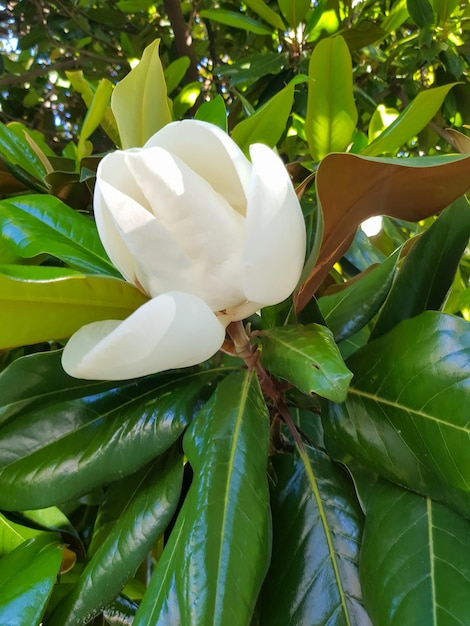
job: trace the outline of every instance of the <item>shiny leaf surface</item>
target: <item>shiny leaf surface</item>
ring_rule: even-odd
[[[107,492],[105,501],[101,507],[97,521],[98,533],[104,523],[109,531],[105,537],[101,532],[99,545],[74,586],[71,592],[55,611],[48,623],[52,626],[72,626],[78,623],[86,623],[96,615],[114,599],[145,558],[153,545],[163,533],[176,509],[180,495],[183,469],[182,456],[174,451],[161,457],[135,474],[114,484]]]
[[[204,9],[198,13],[203,19],[212,20],[216,22],[240,29],[259,35],[272,35],[272,30],[260,22],[238,12],[219,9]]]
[[[392,288],[371,335],[371,339],[379,337],[395,326],[401,321],[429,309],[437,310],[441,307],[453,281],[457,269],[470,237],[470,207],[466,199],[462,198],[446,209],[436,221],[418,238],[405,258]]]
[[[376,156],[384,153],[392,155],[396,153],[398,149],[415,136],[431,121],[440,108],[447,94],[456,83],[425,90],[419,93],[399,116],[371,143],[362,151],[362,155],[367,156]]]
[[[278,5],[291,28],[294,29],[303,21],[309,9],[311,4],[309,0],[278,0]]]
[[[384,262],[368,271],[357,280],[349,281],[339,290],[334,293],[326,295],[318,299],[318,306],[328,326],[332,330],[335,340],[339,342],[353,335],[369,323],[378,311],[388,294],[395,274],[399,253],[399,249]]]
[[[15,360],[10,366],[0,373],[0,424],[12,420],[21,413],[32,410],[37,407],[45,407],[64,400],[71,400],[78,397],[92,396],[98,393],[119,386],[114,382],[86,381],[68,376],[63,369],[61,363],[62,350],[32,354]]]
[[[15,254],[24,258],[31,258],[46,253],[59,259],[74,269],[95,274],[102,274],[118,277],[119,273],[110,262],[100,240],[94,222],[71,208],[57,198],[47,195],[27,195],[0,201],[0,236]]]
[[[369,498],[360,562],[361,579],[366,603],[374,624],[378,626],[400,626],[404,624],[425,624],[431,626],[453,626],[457,624],[468,624],[470,613],[469,583],[470,579],[470,522],[443,505],[398,487],[382,482],[374,488]]]
[[[148,300],[135,286],[115,278],[100,276],[88,276],[69,270],[53,267],[19,266],[0,266],[0,349],[8,348],[53,340],[59,340],[67,338],[82,326],[94,321],[110,319],[124,319]]]
[[[62,558],[62,547],[49,536],[45,535],[24,543],[6,556],[0,559],[0,623],[6,626],[39,626],[44,611],[57,578]]]
[[[399,159],[378,159],[366,158],[351,154],[330,154],[323,159],[318,168],[316,180],[318,199],[322,210],[324,223],[322,241],[319,253],[315,250],[307,262],[303,277],[303,283],[295,297],[297,310],[302,310],[326,277],[336,261],[340,259],[349,247],[360,224],[368,218],[377,215],[386,215],[409,221],[418,221],[439,212],[470,189],[470,156],[430,157]],[[338,178],[343,182],[337,185]]]
[[[268,566],[271,542],[269,500],[266,470],[269,436],[268,412],[253,370],[231,374],[220,384],[212,398],[200,411],[184,439],[185,452],[194,472],[194,479],[175,526],[134,621],[134,626],[164,626],[206,624],[217,626],[248,626],[260,587]],[[236,600],[232,597],[236,589]]]
[[[331,152],[345,150],[351,139],[357,123],[358,115],[353,96],[352,65],[349,49],[341,36],[324,39],[317,44],[310,58],[308,74],[311,79],[308,84],[308,92],[307,111],[305,123],[305,132],[313,160],[318,161]]]
[[[14,166],[19,166],[34,178],[42,180],[46,173],[44,165],[25,137],[21,138],[21,136],[7,125],[0,123],[0,153],[8,163]]]
[[[171,373],[161,376],[149,377],[118,386],[108,392],[71,400],[60,401],[55,405],[26,412],[0,427],[0,436],[3,445],[0,451],[0,507],[9,510],[20,510],[43,507],[64,502],[89,492],[94,488],[132,473],[168,449],[180,436],[192,418],[198,400],[219,373],[208,371]]]
[[[324,407],[323,422],[327,447],[335,457],[347,462],[347,458],[353,457],[384,477],[448,504],[466,515],[470,515],[470,466],[467,459],[470,434],[468,418],[468,401],[470,374],[470,325],[464,319],[429,311],[401,323],[390,332],[360,349],[349,358],[347,363],[354,375],[346,402],[342,404],[329,403]]]
[[[273,518],[273,556],[262,594],[260,626],[344,626],[365,626],[370,624],[362,604],[358,568],[358,559],[363,517],[356,499],[353,486],[346,473],[332,463],[325,454],[310,447],[300,459],[290,454],[279,455],[273,459],[273,481],[271,503]]]
[[[249,146],[254,143],[262,143],[274,148],[285,130],[292,107],[294,95],[295,83],[291,83],[275,95],[264,105],[249,117],[236,125],[232,132],[231,137],[247,155],[249,152]]]
[[[28,539],[35,537],[43,533],[42,531],[33,529],[14,522],[9,519],[0,513],[0,557],[4,556],[16,548]]]
[[[262,345],[261,358],[264,366],[276,376],[287,380],[306,394],[315,393],[326,398],[340,402],[345,399],[352,374],[345,365],[333,338],[331,331],[325,327],[318,324],[312,324],[305,326],[287,326],[263,331],[260,337]]]

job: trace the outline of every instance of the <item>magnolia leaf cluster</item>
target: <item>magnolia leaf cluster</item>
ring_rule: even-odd
[[[59,158],[42,134],[15,122],[0,127],[0,327],[0,624],[27,626],[83,626],[87,624],[257,626],[470,624],[470,497],[468,408],[470,364],[468,239],[470,232],[468,140],[464,134],[440,128],[440,139],[459,149],[423,148],[423,142],[462,93],[463,74],[443,80],[439,67],[420,75],[436,82],[406,90],[411,102],[397,102],[392,88],[384,105],[376,82],[369,98],[369,74],[379,74],[372,54],[390,54],[392,68],[410,54],[433,56],[429,33],[439,23],[440,63],[450,56],[465,18],[458,3],[394,4],[384,12],[375,2],[338,11],[322,3],[249,0],[235,10],[208,2],[203,9],[183,5],[188,27],[184,40],[199,60],[173,55],[179,28],[169,12],[175,40],[166,35],[138,52],[141,60],[114,88],[106,77],[94,82],[85,72],[68,75],[89,110],[76,137]],[[152,14],[151,28],[162,23],[152,2],[118,2],[113,15]],[[378,236],[367,238],[359,225],[370,216],[384,216]],[[136,38],[120,33],[119,52],[128,56],[145,29]],[[222,40],[226,65],[207,62]],[[199,33],[207,22],[210,51]],[[92,6],[90,26],[104,9]],[[102,155],[102,130],[110,143]],[[75,17],[89,10],[78,3]]]

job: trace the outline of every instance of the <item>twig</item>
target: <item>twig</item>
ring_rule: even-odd
[[[186,73],[185,80],[187,83],[199,80],[199,75],[195,53],[192,44],[192,39],[187,27],[181,7],[181,2],[178,0],[164,0],[164,6],[174,33],[176,48],[180,56],[188,56],[190,60],[190,65]]]

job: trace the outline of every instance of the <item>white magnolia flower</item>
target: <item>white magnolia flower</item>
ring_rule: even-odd
[[[223,343],[226,326],[231,322],[243,319],[264,306],[276,304],[290,295],[299,279],[305,255],[306,233],[300,206],[283,163],[272,150],[260,143],[250,146],[251,163],[225,132],[210,124],[196,120],[170,123],[154,135],[144,147],[111,153],[102,160],[98,169],[94,203],[98,231],[108,255],[125,278],[152,298],[124,321],[100,321],[82,327],[69,341],[63,354],[63,368],[72,376],[88,379],[126,379],[199,363],[214,355]]]

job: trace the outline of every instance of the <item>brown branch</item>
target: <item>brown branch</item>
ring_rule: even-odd
[[[164,6],[174,33],[176,48],[179,56],[188,56],[190,60],[190,65],[185,76],[185,80],[187,83],[199,80],[199,75],[195,53],[192,44],[192,39],[186,23],[184,17],[181,7],[181,2],[178,0],[164,0]]]
[[[6,86],[31,82],[32,79],[49,74],[50,72],[73,68],[79,66],[79,59],[70,59],[59,62],[57,62],[52,65],[46,65],[18,76],[12,75],[0,78],[0,88]]]

